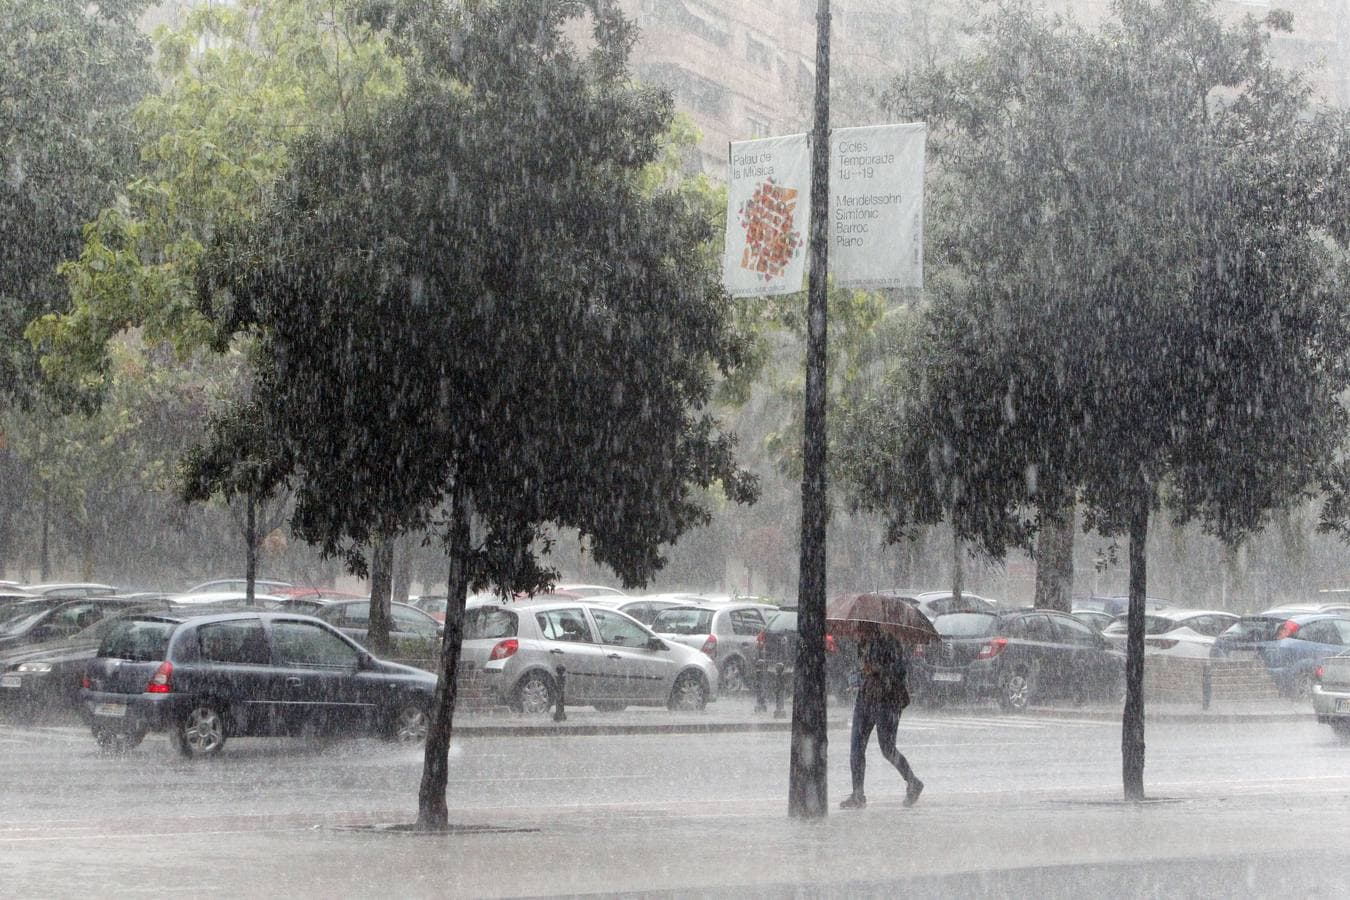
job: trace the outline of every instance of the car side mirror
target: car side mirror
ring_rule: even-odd
[[[669,650],[669,646],[661,639],[657,637],[653,637],[646,643],[646,648],[652,650],[665,651]]]

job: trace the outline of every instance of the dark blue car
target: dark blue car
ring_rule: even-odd
[[[357,643],[323,621],[299,614],[247,612],[206,615],[155,614],[135,616],[120,621],[103,639],[96,658],[89,662],[81,695],[83,711],[101,747],[119,750],[137,745],[150,730],[165,730],[182,754],[192,757],[215,755],[230,736],[378,734],[407,743],[424,739],[437,679],[424,671],[375,659]]]
[[[1227,658],[1254,655],[1263,661],[1280,691],[1289,697],[1301,701],[1310,701],[1318,662],[1323,658],[1341,653],[1350,645],[1350,618],[1344,615],[1271,610],[1260,614],[1244,617],[1217,638],[1210,653],[1213,658]]]

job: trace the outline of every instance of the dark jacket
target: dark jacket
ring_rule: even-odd
[[[859,648],[861,664],[860,696],[871,702],[892,705],[901,705],[906,695],[906,671],[904,651],[896,641],[887,636],[862,640]]]

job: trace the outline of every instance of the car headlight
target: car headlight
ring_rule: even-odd
[[[16,670],[21,673],[49,673],[52,669],[52,664],[45,662],[29,662],[20,664]]]

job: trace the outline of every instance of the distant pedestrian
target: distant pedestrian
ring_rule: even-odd
[[[884,634],[874,625],[864,622],[859,635],[860,674],[852,721],[850,762],[852,781],[852,794],[841,803],[841,809],[863,809],[866,805],[864,786],[867,743],[875,727],[883,756],[895,766],[907,783],[904,806],[911,807],[917,802],[924,786],[895,745],[901,711],[909,702],[906,680],[904,652],[896,640]]]

